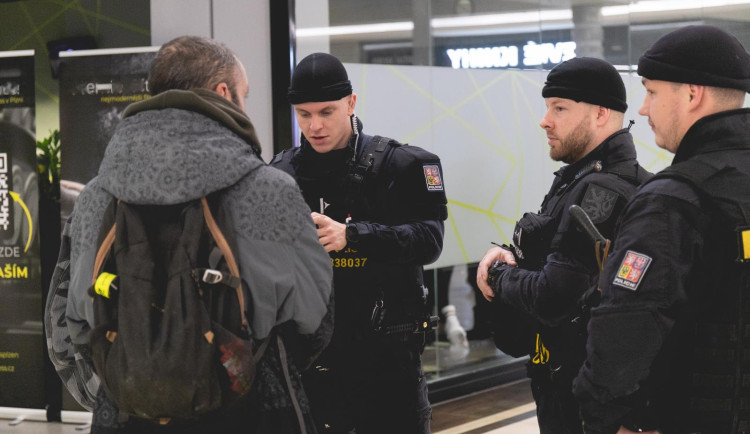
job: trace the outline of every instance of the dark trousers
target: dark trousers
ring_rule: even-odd
[[[544,365],[535,365],[530,362],[527,366],[527,372],[531,382],[532,394],[536,402],[538,423],[540,430],[540,434],[583,434],[578,404],[572,392],[572,376],[561,369],[556,370]]]
[[[375,338],[354,342],[349,345],[332,347],[316,364],[319,368],[313,368],[302,376],[319,434],[341,434],[345,433],[368,434],[429,434],[432,412],[428,399],[426,380],[421,365],[421,346],[388,338]],[[345,352],[338,351],[346,348]]]

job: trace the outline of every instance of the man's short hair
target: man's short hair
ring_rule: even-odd
[[[717,103],[722,107],[727,110],[742,108],[744,104],[746,92],[742,90],[728,88],[708,87],[710,92],[712,92]]]
[[[234,53],[224,44],[209,38],[194,36],[180,36],[166,43],[160,48],[150,70],[149,77],[149,90],[152,96],[168,90],[187,90],[199,88],[213,90],[222,82],[227,83],[234,100],[237,87],[237,74],[239,70],[239,61]]]

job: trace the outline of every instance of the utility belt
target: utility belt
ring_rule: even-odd
[[[581,367],[581,363],[572,360],[568,361],[552,360],[545,364],[535,364],[530,361],[526,364],[527,376],[532,379],[540,385],[561,386],[569,388],[573,380]]]
[[[439,317],[428,313],[403,313],[404,307],[400,306],[390,309],[381,293],[374,302],[370,316],[369,327],[370,331],[376,335],[389,336],[398,336],[408,338],[408,335],[417,334],[422,334],[434,330],[438,325]],[[421,285],[422,299],[419,303],[422,307],[425,305],[428,292],[427,288]]]

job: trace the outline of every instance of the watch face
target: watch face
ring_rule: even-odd
[[[501,268],[505,263],[500,261],[496,261],[491,264],[488,270],[488,276],[487,281],[488,285],[494,289],[495,283],[499,277]]]
[[[355,242],[357,237],[358,233],[356,226],[352,224],[347,224],[346,229],[346,240],[349,242]]]

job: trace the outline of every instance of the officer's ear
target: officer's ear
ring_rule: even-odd
[[[690,107],[694,109],[699,106],[700,106],[703,101],[706,90],[706,86],[692,84],[688,84],[686,89],[688,97],[688,102]]]
[[[347,109],[347,113],[349,117],[350,116],[354,114],[355,109],[356,105],[357,95],[353,92],[349,97]]]
[[[606,125],[609,121],[611,113],[611,109],[606,107],[600,106],[596,106],[596,123],[598,126],[602,126]]]

